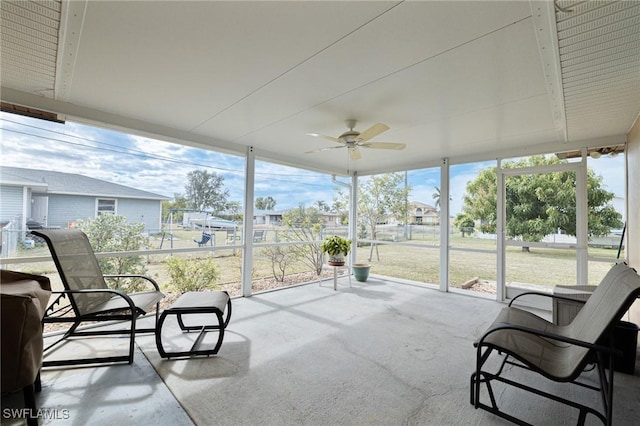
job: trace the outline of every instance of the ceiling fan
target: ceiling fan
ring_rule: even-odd
[[[340,144],[340,146],[334,146],[308,151],[305,153],[312,153],[324,151],[332,149],[343,148],[348,148],[349,155],[352,160],[357,160],[361,158],[360,148],[403,150],[407,145],[403,143],[379,142],[367,142],[372,138],[390,129],[390,127],[382,123],[375,124],[362,132],[355,131],[356,121],[355,119],[346,120],[346,125],[350,130],[346,131],[336,138],[315,133],[308,133],[309,136],[317,137],[329,140]]]

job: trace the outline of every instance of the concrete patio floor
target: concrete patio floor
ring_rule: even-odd
[[[503,305],[487,299],[437,291],[415,283],[371,277],[367,283],[354,282],[351,288],[344,277],[335,292],[330,281],[309,284],[233,300],[233,316],[218,356],[169,360],[159,358],[152,335],[138,335],[134,364],[84,368],[48,369],[42,372],[43,391],[37,395],[37,406],[42,409],[41,425],[120,425],[124,424],[185,425],[297,425],[405,425],[500,425],[508,423],[486,412],[474,409],[469,402],[469,377],[474,367],[475,352],[472,343],[492,321]],[[535,424],[571,424],[578,417],[564,407],[520,395],[507,389],[498,393],[500,400]],[[640,380],[637,364],[635,375],[615,374],[614,425],[634,425],[640,415]],[[64,345],[66,354],[82,351],[122,351],[126,346],[126,338],[101,338],[85,344]],[[20,393],[2,399],[2,425],[24,424],[24,420],[8,419],[6,409],[21,407],[22,397]],[[587,397],[599,404],[597,395]],[[180,338],[175,327],[175,343]],[[586,424],[600,424],[590,419]]]

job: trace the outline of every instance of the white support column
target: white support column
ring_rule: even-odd
[[[24,238],[24,232],[27,231],[26,223],[29,218],[31,214],[31,194],[27,186],[23,186],[23,197],[22,216],[21,221],[20,228],[23,232],[20,233],[21,237],[20,238],[21,242]]]
[[[577,285],[588,285],[588,208],[587,185],[588,172],[587,165],[587,150],[583,147],[582,154],[581,164],[577,172],[576,181],[576,229],[577,251],[576,255],[577,259]]]
[[[243,223],[244,235],[242,270],[241,274],[242,290],[243,297],[250,297],[252,293],[251,285],[252,281],[253,253],[253,225],[254,207],[253,203],[254,197],[255,173],[255,155],[252,146],[247,148],[246,157],[244,211],[244,219]]]
[[[440,200],[440,285],[439,287],[440,291],[447,292],[449,287],[449,227],[449,201],[450,197],[449,178],[449,162],[447,158],[443,158],[441,165]]]
[[[497,217],[496,242],[497,246],[496,273],[496,301],[504,301],[505,297],[505,260],[505,217],[506,213],[505,206],[506,193],[505,184],[505,176],[502,172],[501,161],[502,160],[498,159],[496,168],[497,186],[497,195],[496,199],[497,205]]]
[[[357,262],[357,217],[358,195],[358,181],[357,172],[354,172],[351,181],[350,193],[349,214],[349,220],[348,233],[349,237],[352,241],[351,257],[351,261],[350,266]]]

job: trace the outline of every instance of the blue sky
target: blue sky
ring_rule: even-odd
[[[59,124],[1,112],[1,153],[0,166],[35,168],[80,174],[172,197],[176,193],[183,193],[189,171],[203,169],[223,175],[225,186],[230,191],[230,200],[242,201],[244,186],[244,158],[235,156],[192,148],[70,122]],[[331,205],[336,190],[329,176],[307,171],[264,162],[256,162],[256,197],[272,196],[277,201],[276,210],[294,207],[302,202],[309,206],[320,199]],[[481,169],[495,165],[495,161],[451,166],[451,210],[454,215],[461,210],[463,196],[467,182],[474,179]],[[589,161],[589,166],[602,176],[607,189],[621,198],[624,194],[624,156],[613,158],[606,157]],[[412,188],[410,200],[433,205],[435,188],[440,186],[440,171],[436,168],[408,172],[408,182]]]

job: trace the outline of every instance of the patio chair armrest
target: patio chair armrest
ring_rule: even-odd
[[[519,294],[511,299],[508,305],[510,308],[514,301],[523,296],[530,296],[530,295],[546,297],[558,300],[562,300],[584,304],[586,303],[586,300],[582,300],[576,299],[570,297],[557,295],[548,293],[532,291],[526,292]]]
[[[112,289],[84,289],[70,290],[64,289],[66,290],[52,290],[52,294],[72,294],[95,293],[111,293],[117,295],[121,297],[125,300],[132,310],[137,309],[132,299],[127,294],[120,290]]]
[[[622,356],[622,351],[621,350],[598,344],[595,344],[549,332],[520,325],[507,323],[498,323],[485,332],[485,334],[473,345],[480,351],[484,341],[489,335],[497,331],[504,330],[511,330],[518,331],[529,334],[582,347],[592,350],[614,354],[616,356]]]
[[[150,277],[145,275],[135,274],[118,274],[116,275],[103,275],[103,277],[107,279],[128,278],[140,278],[145,280],[151,283],[154,287],[156,291],[160,291],[159,285],[158,285],[156,281]]]
[[[133,301],[124,291],[111,288],[82,288],[84,289],[72,290],[51,290],[51,294],[71,294],[94,293],[112,293],[123,298],[130,306],[135,308]]]

